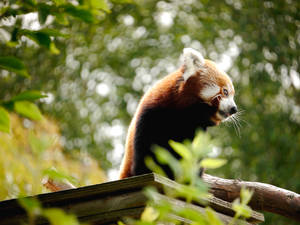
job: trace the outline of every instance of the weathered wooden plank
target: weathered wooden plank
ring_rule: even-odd
[[[76,214],[79,218],[91,215],[98,214],[106,213],[118,210],[127,209],[132,208],[143,207],[146,205],[147,199],[143,192],[144,191],[135,191],[137,192],[132,192],[124,194],[118,194],[114,196],[108,196],[104,198],[92,200],[74,205],[72,204],[65,207],[64,208],[68,212]]]
[[[145,207],[139,207],[135,208],[131,208],[119,210],[114,211],[96,215],[86,218],[81,218],[81,221],[84,222],[89,222],[90,224],[99,225],[116,225],[116,221],[122,220],[122,218],[127,218],[125,217],[138,219],[142,213],[144,211]]]
[[[107,218],[110,213],[117,211],[129,209],[134,208],[145,207],[147,199],[142,190],[137,191],[126,193],[117,193],[114,195],[103,196],[98,198],[82,199],[79,201],[66,202],[65,205],[61,205],[60,208],[69,213],[76,214],[79,220],[84,221],[90,222],[94,218],[101,218],[101,215],[106,215]],[[27,216],[25,212],[14,215],[8,214],[4,215],[1,211],[0,220],[0,224],[20,224],[20,220],[25,222],[27,220]],[[45,222],[43,219],[39,218],[36,224],[44,224]],[[115,216],[115,213],[111,214]]]
[[[117,212],[123,213],[134,208],[143,208],[146,203],[146,198],[142,191],[143,188],[150,185],[158,187],[161,191],[163,186],[175,189],[180,187],[180,184],[161,176],[152,173],[148,174],[110,182],[57,192],[37,195],[37,197],[44,207],[58,207],[62,208],[68,212],[75,213],[80,220],[87,221],[96,220],[96,218],[114,218],[114,215],[118,215]],[[18,224],[26,219],[26,215],[24,211],[18,204],[17,200],[10,200],[6,201],[0,202],[0,224],[12,224]],[[233,215],[233,211],[231,208],[231,203],[216,198],[212,198],[208,200],[210,206],[220,213],[224,213],[228,215]],[[263,215],[254,211],[250,220],[252,222],[260,222],[264,220]],[[39,220],[39,224],[43,224],[43,220]]]
[[[85,202],[90,199],[101,198],[102,196],[113,195],[117,193],[127,193],[136,190],[140,190],[144,187],[150,185],[160,185],[155,182],[154,174],[147,175],[143,175],[131,178],[93,185],[67,190],[50,193],[36,195],[35,197],[42,203],[43,207],[63,207],[66,205],[74,204],[74,202]],[[26,212],[20,206],[16,199],[13,199],[0,202],[0,225],[3,217],[18,217],[18,215],[22,215]]]

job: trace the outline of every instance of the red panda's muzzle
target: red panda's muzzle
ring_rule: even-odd
[[[219,105],[217,115],[220,119],[221,120],[223,120],[231,116],[236,113],[237,113],[238,110],[236,104],[233,99],[233,96],[229,96],[227,97],[221,98],[219,101]]]

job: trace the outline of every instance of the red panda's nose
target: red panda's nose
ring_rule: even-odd
[[[237,112],[237,108],[238,107],[235,106],[231,107],[231,108],[229,112],[231,115],[236,113]]]

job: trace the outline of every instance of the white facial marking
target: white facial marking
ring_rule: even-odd
[[[193,75],[203,67],[205,63],[204,59],[201,53],[191,48],[184,48],[183,53],[184,63],[185,67],[185,71],[183,75],[184,81],[186,81],[189,77]]]
[[[228,96],[230,97],[223,97],[220,101],[219,105],[219,109],[225,112],[225,113],[229,113],[229,112],[232,107],[236,107],[236,105],[233,99],[233,96]]]
[[[220,87],[218,85],[212,84],[213,85],[205,86],[203,90],[201,90],[200,95],[203,99],[207,100],[210,99],[216,95],[220,92]]]

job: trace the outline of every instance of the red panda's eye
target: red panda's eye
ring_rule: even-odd
[[[227,96],[228,96],[228,90],[224,88],[223,91],[224,95]]]

